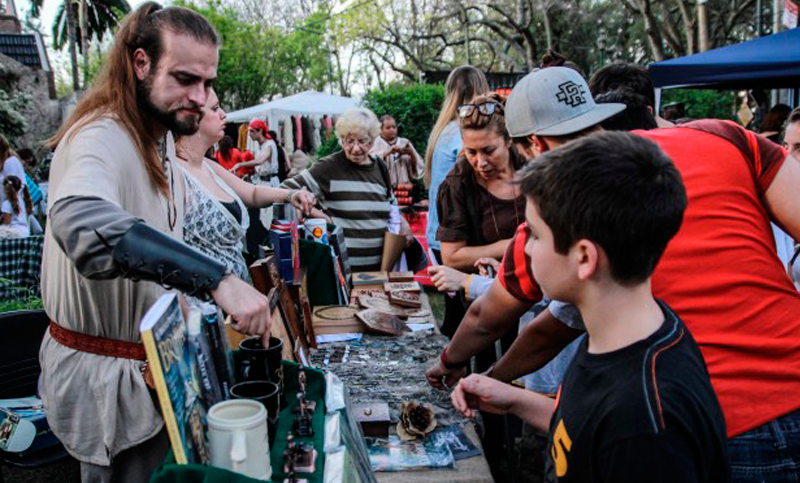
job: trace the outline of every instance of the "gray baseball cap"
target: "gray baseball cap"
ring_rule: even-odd
[[[575,133],[601,122],[624,110],[626,105],[618,103],[595,104],[589,88],[583,77],[573,69],[564,67],[550,67],[535,70],[522,78],[512,91],[506,102],[505,115],[507,129],[512,137],[523,137],[531,134],[547,136],[561,136]]]

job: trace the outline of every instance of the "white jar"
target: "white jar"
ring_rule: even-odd
[[[211,407],[207,415],[211,465],[228,470],[256,479],[269,480],[272,475],[270,460],[267,423],[267,411],[261,403],[250,400],[230,400],[218,403]]]

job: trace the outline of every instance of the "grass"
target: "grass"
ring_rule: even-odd
[[[22,310],[39,310],[43,308],[43,304],[41,299],[38,295],[37,291],[31,288],[21,287],[12,285],[10,280],[4,279],[0,279],[0,285],[6,290],[16,292],[17,296],[9,300],[0,301],[0,313]]]

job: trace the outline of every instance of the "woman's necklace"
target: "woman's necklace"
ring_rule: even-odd
[[[500,233],[499,226],[496,218],[493,200],[494,196],[492,194],[489,190],[487,185],[487,192],[489,195],[490,209],[498,241],[503,239]],[[522,221],[519,216],[519,210],[517,204],[517,193],[516,186],[512,184],[512,191],[514,195],[512,202],[514,207],[515,215],[516,225],[520,225]]]

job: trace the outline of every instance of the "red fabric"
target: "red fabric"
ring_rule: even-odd
[[[518,227],[514,238],[507,248],[498,272],[498,278],[502,286],[516,298],[525,303],[532,305],[542,299],[542,293],[533,276],[531,258],[524,252],[528,234],[527,223],[523,223]]]
[[[800,299],[777,255],[769,218],[761,199],[786,158],[786,151],[735,125],[714,121],[704,121],[679,127],[635,133],[655,141],[672,158],[681,173],[687,189],[688,205],[682,228],[669,245],[652,279],[653,294],[671,306],[687,325],[700,346],[726,419],[729,438],[733,437],[800,408]],[[501,282],[508,288],[517,283],[523,293],[508,291],[523,301],[539,300],[530,269],[515,269],[513,278],[507,274],[508,256],[520,257],[510,247],[502,263]],[[512,247],[523,247],[527,231],[520,228]]]
[[[263,120],[257,119],[253,119],[249,124],[248,128],[252,129],[261,130],[263,134],[268,136],[268,129],[267,125]]]
[[[229,171],[238,163],[242,162],[242,155],[240,151],[235,148],[231,148],[229,152],[229,158],[227,161],[224,159],[219,151],[215,154],[215,158],[220,166]]]
[[[247,175],[251,175],[255,174],[255,166],[245,167],[237,169],[236,175],[241,178]],[[253,154],[249,151],[245,150],[244,152],[240,152],[241,158],[241,162],[245,162],[252,161],[255,159]]]

